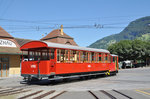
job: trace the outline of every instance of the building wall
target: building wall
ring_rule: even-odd
[[[10,61],[9,66],[10,64],[9,73],[10,76],[15,75],[20,75],[20,55],[10,55]]]
[[[11,76],[20,75],[20,55],[5,55],[1,54],[0,57],[8,57],[9,59],[9,70],[7,70],[8,74],[7,76]]]

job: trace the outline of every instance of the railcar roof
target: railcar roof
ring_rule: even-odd
[[[35,44],[37,44],[36,48],[38,48],[38,43],[42,43],[46,45],[45,47],[58,48],[70,49],[79,50],[91,51],[95,52],[99,52],[110,53],[108,50],[102,49],[98,49],[92,48],[82,47],[70,45],[62,44],[55,43],[43,41],[33,41],[29,42],[25,44],[20,48],[21,50],[28,49],[32,48],[31,45],[29,48],[25,47],[24,49],[24,46],[27,46],[29,44],[34,46],[34,44],[31,43],[34,42],[32,43],[38,42]],[[39,46],[41,47],[40,44]],[[33,49],[34,48],[36,47],[33,47]]]
[[[43,42],[47,44],[49,48],[50,47],[62,48],[69,49],[82,50],[91,51],[98,52],[111,53],[107,50],[103,49],[98,49],[92,48],[82,47],[70,45],[62,44],[54,43],[42,41]]]
[[[111,56],[117,56],[119,55],[111,54]]]

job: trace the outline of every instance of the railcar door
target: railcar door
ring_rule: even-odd
[[[116,56],[115,59],[115,70],[118,70],[118,61]]]
[[[0,63],[0,77],[2,77],[2,63]]]
[[[54,72],[55,68],[56,61],[55,58],[55,51],[56,49],[51,48],[50,51],[50,71],[53,72]]]

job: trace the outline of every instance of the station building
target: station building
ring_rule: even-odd
[[[20,72],[21,68],[21,60],[22,52],[20,51],[20,47],[26,43],[32,41],[31,39],[15,38],[13,37],[1,27],[0,28],[0,77],[6,77],[20,75],[21,71]],[[56,29],[54,30],[44,37],[39,40],[50,42],[65,44],[73,45],[78,46],[72,37],[71,37],[65,33],[63,32],[63,28],[59,29]]]
[[[0,77],[8,77],[10,75],[15,75],[20,74],[20,57],[21,53],[19,44],[17,42],[14,38],[15,37],[13,37],[1,27],[0,28]]]

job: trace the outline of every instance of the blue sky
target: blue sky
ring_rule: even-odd
[[[150,16],[150,0],[0,0],[0,26],[1,26],[14,37],[37,40],[41,38],[45,35],[50,32],[54,29],[56,29],[62,24],[66,27],[71,27],[69,28],[64,28],[64,32],[73,37],[79,46],[87,46],[101,38],[114,34],[121,32],[129,23],[130,22],[136,19],[146,16]],[[98,24],[103,25],[103,28],[96,28],[95,29],[94,24]],[[92,26],[92,28],[75,28],[77,27],[81,27],[83,26]]]

